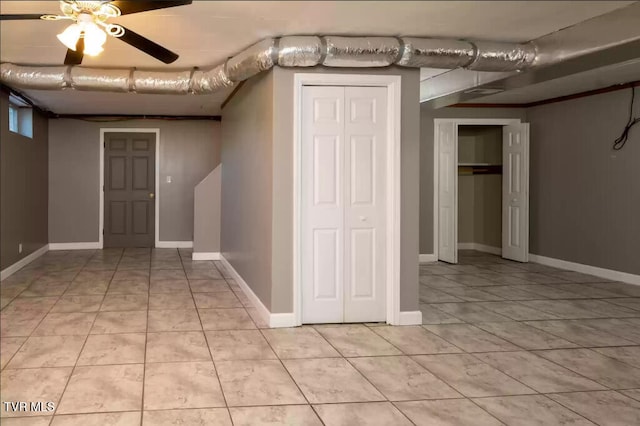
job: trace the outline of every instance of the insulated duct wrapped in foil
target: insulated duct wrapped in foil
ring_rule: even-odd
[[[431,39],[406,37],[401,39],[404,43],[402,55],[397,64],[402,66],[411,67],[421,67],[432,68],[453,69],[469,65],[475,59],[475,50],[473,45],[467,41],[442,39]]]
[[[205,94],[212,93],[220,89],[233,86],[234,83],[228,78],[224,70],[225,66],[222,64],[210,70],[196,70],[193,75],[191,85],[192,92],[198,94]]]
[[[531,66],[536,58],[536,54],[535,47],[531,44],[522,44],[491,42],[472,42],[476,49],[476,57],[472,63],[466,67],[469,69],[479,71],[489,71],[500,72],[522,70]]]
[[[231,58],[227,61],[226,74],[233,83],[245,80],[261,72],[272,68],[276,63],[278,51],[276,44],[276,40],[269,38],[255,44],[244,51]]]
[[[64,66],[43,67],[31,66],[22,66],[3,62],[0,66],[0,78],[2,82],[8,85],[28,89],[53,90],[61,90],[67,87],[67,78],[66,76],[68,67]]]
[[[23,66],[6,63],[0,66],[0,79],[8,85],[24,89],[58,90],[70,87],[80,90],[169,94],[208,94],[247,79],[276,65],[288,67],[310,67],[315,66],[368,68],[389,66],[395,64],[407,67],[422,67],[452,69],[462,67],[478,71],[488,71],[501,72],[527,69],[534,65],[537,55],[535,46],[531,44],[484,42],[420,38],[316,36],[288,36],[277,39],[269,38],[255,44],[221,64],[208,70],[172,71],[134,71],[127,69],[103,69],[68,66],[51,66],[47,67]]]
[[[320,37],[312,36],[288,36],[280,38],[278,48],[278,65],[286,67],[309,67],[318,65],[322,59],[323,51],[322,41]]]
[[[321,65],[332,67],[385,67],[393,64],[400,57],[400,43],[398,39],[390,37],[349,37],[327,36],[322,38],[326,41],[326,56]]]
[[[98,69],[90,68],[72,67],[70,71],[71,85],[74,89],[81,90],[119,92],[130,92],[129,86],[131,71],[126,69]]]
[[[191,77],[191,71],[156,72],[150,71],[134,71],[133,76],[133,90],[138,93],[155,94],[185,94],[189,93]]]

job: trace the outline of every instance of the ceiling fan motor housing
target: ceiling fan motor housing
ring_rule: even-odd
[[[116,38],[153,57],[166,64],[172,63],[178,59],[179,55],[135,32],[118,24],[108,22],[110,19],[125,15],[192,4],[192,0],[162,1],[144,0],[130,1],[108,0],[94,1],[60,0],[59,4],[61,13],[57,15],[51,14],[0,14],[0,20],[42,20],[46,21],[69,20],[75,22],[58,35],[58,39],[68,48],[64,61],[65,65],[80,65],[85,53],[91,56],[95,56],[103,51],[102,47],[108,35]]]

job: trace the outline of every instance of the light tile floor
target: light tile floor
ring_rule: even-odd
[[[1,425],[101,425],[110,426],[147,425],[432,425],[640,425],[640,287],[534,264],[520,264],[477,252],[461,252],[459,266],[437,263],[420,265],[420,308],[423,313],[424,326],[392,327],[376,324],[306,326],[292,329],[266,329],[258,322],[246,297],[218,262],[190,261],[190,250],[111,249],[99,251],[50,252],[1,283],[1,401],[54,402],[55,412],[11,411],[2,403]]]

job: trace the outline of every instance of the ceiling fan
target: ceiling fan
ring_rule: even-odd
[[[78,65],[82,62],[84,55],[95,56],[102,52],[108,35],[117,38],[130,45],[167,64],[174,62],[179,56],[175,53],[121,25],[107,22],[111,19],[122,15],[191,4],[191,1],[84,1],[60,0],[61,15],[39,14],[12,14],[0,15],[0,20],[32,20],[36,19],[49,21],[70,20],[74,22],[56,37],[68,48],[64,63],[66,65]]]

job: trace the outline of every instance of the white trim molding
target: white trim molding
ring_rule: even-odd
[[[401,230],[400,226],[401,210],[401,91],[402,78],[398,75],[329,74],[294,73],[293,94],[293,138],[294,142],[293,153],[293,168],[294,172],[293,191],[293,207],[294,211],[293,226],[293,277],[294,325],[302,325],[301,233],[301,166],[302,94],[304,85],[325,86],[366,86],[385,87],[387,91],[387,138],[386,163],[387,175],[386,190],[387,196],[386,227],[387,231],[386,306],[386,322],[394,325],[400,323],[400,258]]]
[[[45,244],[44,246],[35,251],[2,270],[0,273],[0,281],[4,280],[16,272],[46,253],[49,249],[49,245]]]
[[[608,269],[557,259],[534,254],[530,254],[530,260],[537,263],[544,265],[568,270],[596,276],[610,280],[618,281],[636,285],[640,285],[640,275],[639,275]]]
[[[156,240],[155,245],[156,248],[192,248],[193,246],[193,241],[160,241]]]
[[[270,313],[269,320],[268,324],[270,328],[279,328],[294,327],[296,326],[295,321],[295,315],[292,313]]]
[[[422,312],[418,310],[419,311],[401,311],[399,314],[399,322],[397,325],[422,325]]]
[[[62,250],[89,250],[102,249],[102,242],[70,242],[68,243],[49,243],[49,250],[53,251]]]
[[[98,232],[100,248],[103,248],[104,211],[104,163],[105,141],[105,133],[121,132],[132,133],[155,133],[155,225],[155,247],[163,247],[159,245],[159,227],[160,217],[159,213],[160,187],[160,130],[159,128],[100,128],[100,143],[99,150],[100,154],[99,163],[99,188],[98,186],[100,204],[99,207],[99,227]]]
[[[270,328],[292,327],[296,326],[294,313],[278,313],[272,314],[244,280],[223,255],[220,255],[220,261],[224,267],[243,291],[255,309],[260,319],[264,324],[268,324]]]
[[[196,261],[203,260],[220,260],[220,253],[218,252],[193,252],[192,255],[192,260]]]
[[[419,254],[419,263],[427,263],[436,262],[437,260],[436,255],[432,253],[430,254]]]

